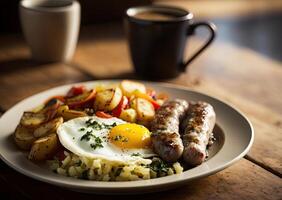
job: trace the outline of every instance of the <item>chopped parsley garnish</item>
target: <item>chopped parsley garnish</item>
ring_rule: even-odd
[[[103,148],[102,142],[101,138],[94,136],[95,138],[95,143],[92,143],[90,144],[91,148],[95,149],[98,148]]]
[[[153,158],[152,161],[152,163],[148,165],[149,168],[154,171],[159,175],[165,173],[167,173],[170,167],[169,165],[160,159],[158,158]]]
[[[114,123],[110,125],[104,124],[103,123],[104,128],[109,129],[114,127],[117,126],[116,122],[114,122]]]
[[[86,171],[83,171],[81,175],[81,179],[83,179],[87,180],[88,178],[88,170],[84,170]]]
[[[89,141],[90,139],[94,139],[94,143],[92,143],[91,142],[90,147],[94,149],[99,148],[103,148],[102,142],[101,138],[96,136],[92,134],[92,131],[87,131],[81,138],[80,140],[82,141],[84,140]]]
[[[81,166],[82,162],[80,159],[77,163],[74,164],[77,166]]]
[[[92,119],[88,119],[86,122],[87,127],[90,127],[96,130],[101,130],[102,129],[102,125],[100,124],[96,121],[92,121]]]
[[[94,135],[91,133],[95,130],[109,129],[114,127],[117,125],[115,121],[114,123],[109,125],[109,124],[100,123],[92,119],[88,119],[85,123],[86,124],[86,128],[82,127],[78,130],[80,131],[84,131],[87,130],[85,134],[80,138],[80,141],[86,140],[84,141],[90,141],[92,138],[94,141],[94,143],[92,143],[91,142],[90,147],[94,149],[98,148],[102,148],[103,147],[102,143],[102,139],[101,138]],[[126,142],[129,140],[126,138],[122,138],[122,142]],[[102,137],[105,139],[107,138]]]
[[[141,154],[139,153],[132,153],[131,156],[141,156]]]
[[[122,168],[118,168],[115,173],[116,176],[119,176],[122,171]]]
[[[128,138],[125,137],[120,135],[117,135],[111,139],[113,139],[115,141],[128,142]]]
[[[92,130],[88,131],[82,136],[80,140],[82,141],[83,140],[89,141],[91,138],[91,137],[95,136],[92,134]]]
[[[96,121],[92,120],[93,119],[88,119],[86,122],[86,126],[89,127],[93,128],[94,130],[109,129],[115,127],[117,125],[115,121],[114,123],[110,125],[102,123],[101,124]]]

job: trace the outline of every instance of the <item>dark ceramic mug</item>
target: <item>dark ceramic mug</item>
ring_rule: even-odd
[[[146,6],[142,7],[136,7],[130,8],[126,11],[125,22],[126,35],[128,39],[131,56],[134,67],[137,74],[146,79],[162,79],[175,77],[185,70],[187,66],[211,44],[215,37],[216,28],[214,24],[207,22],[193,22],[193,14],[183,9],[169,6]],[[194,34],[197,27],[206,27],[209,31],[210,35],[209,38],[203,46],[190,58],[185,63],[183,60],[184,51],[188,37]],[[160,14],[160,17],[150,17],[150,14]]]

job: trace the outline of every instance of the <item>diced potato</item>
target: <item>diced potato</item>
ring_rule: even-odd
[[[130,98],[130,108],[134,108],[132,109],[137,110],[137,98],[136,97],[132,98],[134,97]]]
[[[118,106],[118,105],[121,100],[122,96],[122,92],[120,88],[118,87],[114,88],[112,88],[97,92],[96,97],[94,104],[94,107],[96,110],[109,111],[113,110],[114,108]]]
[[[131,97],[129,96],[133,95],[134,91],[136,91],[136,90],[142,93],[146,93],[146,88],[144,84],[138,82],[127,80],[123,80],[120,85],[121,89],[122,89],[123,95],[128,96],[126,97]]]
[[[135,98],[141,98],[145,99],[149,101],[153,100],[152,97],[145,93],[140,92],[139,90],[135,90],[132,94]]]
[[[119,117],[120,118],[128,122],[135,123],[137,118],[137,114],[136,110],[135,110],[131,108],[123,110],[122,111]]]
[[[26,112],[24,112],[22,117],[21,118],[20,123],[22,126],[29,127],[36,127],[45,122],[47,119],[46,115],[43,113]]]
[[[59,146],[59,142],[58,139],[57,134],[54,133],[47,136],[40,138],[35,141],[34,142],[31,148],[31,150],[28,157],[31,160],[38,161],[45,160],[49,158],[51,158],[51,156],[55,154]]]
[[[36,139],[33,134],[33,130],[31,129],[29,129],[21,125],[18,125],[13,136],[16,144],[19,148],[25,150],[29,150],[31,147],[33,143]]]
[[[38,137],[42,137],[48,135],[49,133],[56,132],[57,128],[63,123],[63,118],[61,117],[57,117],[59,118],[56,118],[44,124],[43,124],[34,130],[34,131],[33,135],[38,138]]]
[[[155,115],[155,111],[153,105],[148,100],[141,98],[135,98],[131,103],[131,107],[135,109],[137,112],[137,120],[142,124],[146,124],[152,120],[154,120],[153,119]]]

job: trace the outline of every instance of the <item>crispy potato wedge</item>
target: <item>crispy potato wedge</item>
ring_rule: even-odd
[[[21,125],[18,125],[13,136],[16,144],[19,148],[25,150],[29,150],[31,147],[33,143],[36,139],[33,134],[33,130],[31,129],[29,129]]]
[[[120,88],[118,87],[114,88],[112,88],[101,91],[96,94],[96,98],[94,104],[94,108],[97,110],[110,111],[117,107],[122,98],[122,92]]]
[[[128,122],[135,123],[137,119],[137,114],[136,110],[132,109],[134,108],[130,108],[128,109],[122,110],[120,115],[119,118]]]
[[[75,96],[71,98],[67,98],[66,101],[66,103],[69,107],[71,109],[79,108],[84,107],[84,106],[89,104],[89,103],[93,104],[93,100],[94,100],[96,94],[96,90],[89,90],[91,91],[87,91],[79,95]]]
[[[56,132],[57,128],[62,124],[64,120],[63,121],[63,117],[60,117],[56,118],[50,121],[39,126],[39,127],[34,130],[33,135],[37,138],[45,136],[53,132]]]
[[[21,118],[20,123],[21,125],[26,127],[33,128],[38,126],[42,124],[48,120],[46,115],[43,113],[26,112],[24,112]]]
[[[131,107],[135,109],[137,113],[137,120],[142,124],[146,124],[152,120],[154,120],[153,119],[155,115],[155,111],[153,105],[148,100],[141,98],[135,98],[131,103]]]
[[[63,105],[58,108],[58,112],[57,115],[63,117],[64,121],[66,121],[74,118],[87,116],[87,113],[86,113],[82,111],[70,110],[68,106],[67,105]]]
[[[134,91],[138,91],[142,93],[146,93],[146,88],[144,84],[138,82],[127,80],[123,80],[120,85],[122,91],[124,96],[131,97],[129,96],[133,95]]]
[[[39,161],[45,160],[49,158],[54,155],[59,147],[59,143],[58,139],[57,134],[53,133],[49,135],[35,140],[32,146],[28,157],[30,160]]]

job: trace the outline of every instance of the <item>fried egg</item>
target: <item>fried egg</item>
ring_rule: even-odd
[[[148,160],[147,158],[155,155],[151,147],[150,131],[145,127],[141,125],[126,122],[120,119],[114,117],[112,118],[102,118],[95,116],[90,116],[88,117],[82,117],[73,119],[63,123],[63,124],[58,127],[57,132],[60,142],[64,147],[76,155],[91,158],[100,158],[112,161],[119,161],[124,163],[133,162]]]

